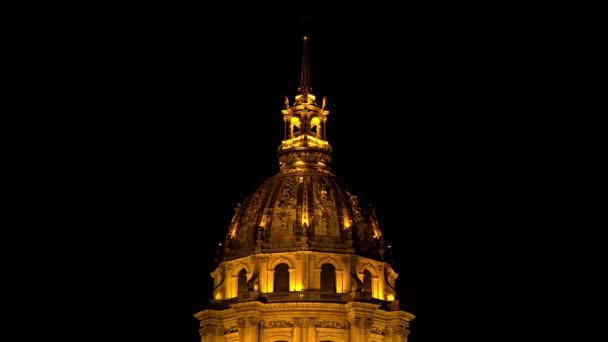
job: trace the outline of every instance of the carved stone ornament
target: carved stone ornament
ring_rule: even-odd
[[[388,333],[388,329],[387,327],[381,328],[377,326],[373,325],[372,325],[371,329],[371,333],[375,334],[380,335],[386,336]]]
[[[283,320],[276,320],[272,321],[269,321],[265,326],[265,328],[276,328],[293,327],[294,325],[294,323],[289,321]]]
[[[221,331],[223,327],[213,324],[205,324],[200,326],[199,333],[204,336],[211,335],[213,335],[219,332],[221,333]]]
[[[225,329],[224,334],[224,335],[238,332],[238,327],[235,325],[233,325]]]
[[[409,333],[409,330],[403,325],[398,325],[400,326],[393,327],[392,330],[393,335],[397,335],[407,337]]]
[[[342,322],[330,320],[320,320],[322,321],[317,321],[316,326],[318,327],[327,328],[342,329],[346,329],[350,326],[348,322]]]
[[[259,323],[261,319],[258,317],[248,317],[247,319],[249,323],[249,324],[253,326],[258,324]]]

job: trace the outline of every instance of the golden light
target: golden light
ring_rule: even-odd
[[[393,294],[389,294],[386,296],[386,300],[389,301],[394,301],[394,299],[395,299]]]
[[[260,223],[260,227],[265,228],[267,220],[267,215],[263,215]]]
[[[343,213],[344,220],[343,225],[344,223],[344,228],[345,230],[349,228],[352,224],[352,221],[349,219],[348,214],[346,210],[344,210]]]
[[[372,223],[373,237],[373,238],[378,239],[379,239],[382,234],[379,229],[376,223]]]
[[[305,146],[322,148],[327,150],[331,150],[330,145],[329,147],[329,142],[315,137],[311,135],[300,135],[300,136],[287,140],[283,140],[281,148],[284,149],[288,149],[294,147],[300,147]]]
[[[347,229],[351,226],[351,221],[347,218],[345,218],[344,221],[344,228]]]

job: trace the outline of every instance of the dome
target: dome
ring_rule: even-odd
[[[332,149],[325,136],[329,113],[325,96],[319,105],[309,83],[307,51],[308,36],[304,35],[303,58],[300,85],[294,98],[286,97],[281,112],[284,124],[284,135],[277,152],[279,171],[266,179],[237,206],[224,241],[218,246],[215,270],[210,274],[213,279],[211,295],[206,309],[196,313],[202,342],[235,341],[397,341],[407,341],[410,323],[415,316],[401,309],[396,286],[397,273],[392,267],[383,240],[373,208],[362,204],[354,193],[331,171]]]
[[[236,208],[225,239],[218,249],[218,262],[231,260],[253,254],[299,251],[306,250],[323,252],[356,254],[378,260],[384,260],[386,256],[382,234],[372,207],[361,204],[357,196],[331,170],[332,149],[326,138],[326,128],[329,112],[327,108],[327,97],[323,98],[320,107],[310,85],[307,55],[307,36],[304,36],[302,68],[300,83],[297,94],[292,100],[286,96],[282,111],[284,125],[284,138],[278,149],[279,172],[267,179],[241,203]]]
[[[304,163],[301,167],[283,169],[277,174],[267,179],[237,207],[226,238],[221,247],[220,256],[221,260],[228,260],[255,253],[268,253],[307,250],[340,253],[353,253],[379,260],[384,258],[383,238],[371,207],[361,207],[356,196],[330,172]]]

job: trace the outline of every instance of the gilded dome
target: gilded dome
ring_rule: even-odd
[[[282,112],[284,124],[284,138],[278,149],[279,172],[266,180],[241,203],[236,208],[225,239],[218,249],[218,262],[236,259],[255,253],[274,253],[306,250],[323,252],[356,254],[378,260],[385,260],[383,237],[372,207],[360,204],[358,198],[332,171],[329,165],[332,158],[332,150],[326,138],[327,110],[327,97],[323,98],[320,107],[310,85],[307,44],[308,37],[304,35],[301,78],[297,94],[292,102],[286,95]]]
[[[215,270],[211,274],[213,286],[207,309],[196,313],[202,342],[229,341],[365,341],[376,340],[407,341],[410,323],[415,316],[401,309],[396,286],[397,274],[388,259],[390,248],[386,248],[372,207],[360,203],[359,198],[331,171],[332,149],[326,138],[327,98],[319,106],[310,86],[307,55],[308,36],[304,36],[302,70],[299,88],[294,98],[286,97],[282,112],[284,135],[277,152],[279,172],[265,180],[237,206],[224,241],[218,246]]]

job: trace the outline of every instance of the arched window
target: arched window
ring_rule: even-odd
[[[244,268],[240,270],[238,274],[238,292],[244,292],[248,291],[247,276],[247,272]]]
[[[289,266],[284,263],[280,263],[275,267],[274,282],[274,292],[289,292]]]
[[[321,270],[321,291],[326,292],[336,292],[336,280],[335,267],[331,264],[327,263],[322,265]]]
[[[364,274],[363,279],[363,289],[361,289],[365,292],[372,292],[372,280],[371,273],[370,271],[366,269],[363,273]]]

